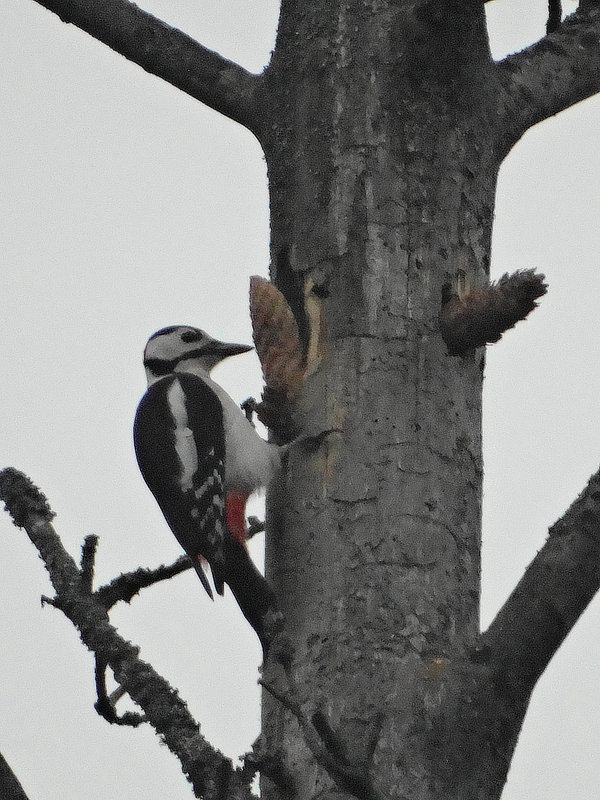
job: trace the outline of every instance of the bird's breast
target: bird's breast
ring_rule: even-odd
[[[230,413],[225,412],[225,484],[227,488],[251,492],[267,485],[279,467],[280,459],[278,448],[262,439],[234,403],[234,407]]]

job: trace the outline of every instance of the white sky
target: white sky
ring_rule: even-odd
[[[0,248],[3,279],[0,296],[0,373],[4,387],[0,423],[0,464],[21,468],[44,490],[57,514],[56,526],[68,550],[77,557],[85,534],[101,536],[96,575],[101,584],[124,570],[166,562],[178,556],[177,545],[137,472],[131,440],[132,417],[145,385],[140,356],[147,336],[162,325],[188,321],[232,341],[251,341],[247,304],[248,275],[268,271],[268,228],[265,166],[258,144],[247,132],[138,68],[29,0],[5,0],[0,7],[0,186]],[[531,318],[489,350],[485,389],[484,626],[488,623],[543,542],[547,528],[575,498],[600,461],[600,431],[596,422],[600,377],[597,313],[600,200],[600,102],[594,99],[536,128],[517,146],[504,165],[499,183],[492,274],[535,266],[546,273],[551,291]],[[177,762],[149,729],[112,728],[94,713],[93,662],[70,624],[55,609],[40,608],[39,595],[51,592],[46,574],[29,541],[0,513],[1,598],[0,747],[32,800],[187,799],[192,795]],[[245,751],[258,733],[257,642],[231,602],[209,603],[195,576],[189,573],[151,590],[111,614],[113,621],[185,698],[207,737],[232,757]],[[600,647],[600,602],[589,608],[537,687],[502,800],[562,800],[566,797],[596,798],[600,789]],[[260,71],[273,45],[278,6],[274,0],[154,0],[142,6],[253,71]],[[488,6],[495,56],[518,49],[542,35],[547,4],[496,0]],[[259,367],[253,354],[224,365],[218,376],[237,399],[260,394]]]

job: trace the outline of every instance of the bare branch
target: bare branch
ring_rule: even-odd
[[[150,73],[161,78],[217,111],[251,129],[264,113],[256,110],[256,92],[261,80],[236,64],[203,46],[182,32],[168,25],[126,0],[104,0],[97,2],[86,0],[37,0],[42,6],[55,13],[66,23],[72,23]]]
[[[507,138],[503,145],[507,152],[529,128],[541,121],[597,93],[600,89],[600,9],[597,4],[581,3],[578,11],[565,19],[557,31],[545,37],[535,44],[501,61],[497,66],[497,74],[504,91],[503,110],[504,129]]]
[[[142,589],[161,581],[169,579],[193,567],[190,558],[184,555],[168,566],[162,565],[155,569],[141,568],[131,572],[122,574],[97,590],[94,595],[101,604],[108,610],[119,601],[130,602],[135,595]]]
[[[253,563],[245,547],[228,537],[225,543],[229,568],[227,582],[242,612],[259,637],[265,654],[267,653],[271,640],[282,630],[284,619],[278,607],[276,598],[268,583]],[[160,581],[169,579],[191,567],[192,563],[188,556],[182,556],[172,564],[154,569],[140,568],[132,572],[123,574],[98,590],[93,596],[108,610],[119,601],[129,602],[139,591]],[[258,524],[259,529],[264,529],[264,524]]]
[[[198,725],[177,693],[151,666],[139,658],[138,649],[121,637],[109,621],[107,611],[89,591],[74,561],[65,550],[50,521],[54,516],[45,498],[26,476],[14,469],[10,468],[0,471],[0,497],[17,525],[23,527],[44,561],[57,596],[55,604],[70,620],[78,630],[84,644],[105,664],[111,667],[117,681],[143,711],[147,720],[178,759],[197,796],[210,800],[222,800],[227,796],[241,800],[250,800],[253,796],[248,786],[243,784],[228,758],[210,745],[200,733]]]
[[[141,567],[133,571],[122,574],[97,590],[94,595],[99,602],[108,610],[114,606],[117,602],[122,601],[129,603],[141,590],[162,581],[170,579],[192,568],[191,559],[186,555],[182,555],[170,565],[162,565],[153,569]],[[252,515],[248,520],[248,539],[265,530],[265,523]]]
[[[546,543],[529,566],[524,576],[481,639],[481,652],[502,684],[517,696],[527,697],[553,655],[578,619],[600,586],[600,469],[590,480],[586,488],[564,515],[551,529]]]

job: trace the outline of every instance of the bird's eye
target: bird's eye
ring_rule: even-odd
[[[184,331],[181,335],[181,340],[186,343],[190,343],[192,342],[199,341],[202,337],[202,333],[199,331],[193,330]]]

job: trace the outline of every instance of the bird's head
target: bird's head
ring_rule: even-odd
[[[149,385],[162,377],[178,371],[201,372],[208,373],[225,358],[250,351],[252,347],[244,344],[228,343],[217,340],[198,328],[183,325],[164,328],[151,335],[144,351],[144,365]]]

